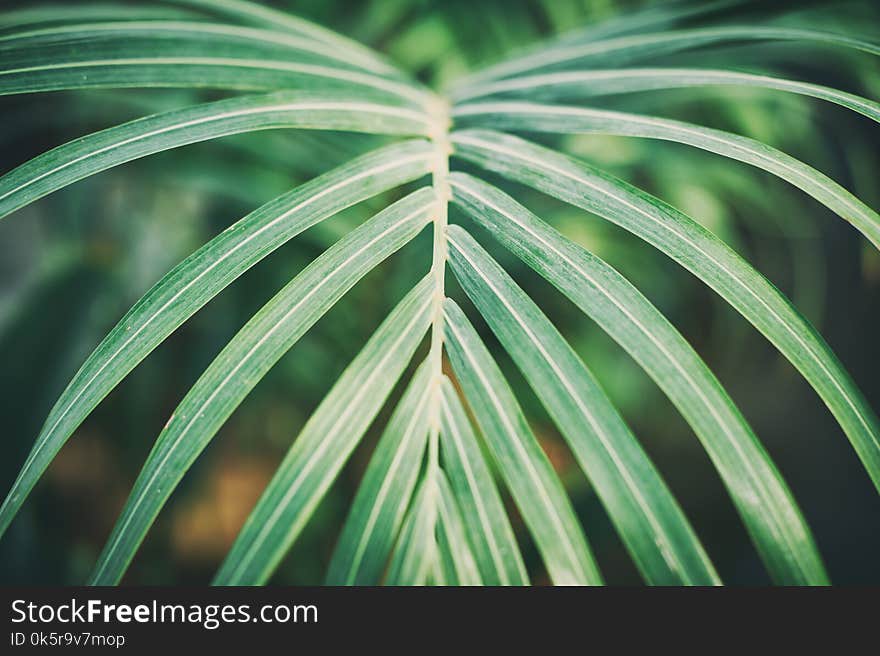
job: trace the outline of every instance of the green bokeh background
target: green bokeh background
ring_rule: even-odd
[[[173,265],[234,221],[265,201],[381,142],[373,137],[287,131],[250,134],[179,149],[107,171],[27,207],[0,223],[0,487],[5,495],[54,400],[90,351],[134,302]],[[681,330],[726,386],[783,472],[812,528],[835,583],[880,583],[880,500],[839,427],[811,389],[756,331],[686,271],[629,234],[565,204],[501,181],[537,214],[605,259],[632,280]],[[47,584],[84,582],[154,440],[179,400],[221,348],[265,301],[338,237],[402,191],[359,205],[297,237],[247,273],[171,336],[102,403],[64,448],[0,544],[0,583]],[[679,207],[715,231],[784,291],[825,336],[874,407],[880,412],[880,254],[826,208],[769,174],[678,144],[601,136],[533,137],[600,165]],[[208,583],[248,512],[312,410],[393,305],[430,266],[430,237],[425,235],[361,282],[284,357],[222,429],[167,504],[124,580],[129,584]],[[290,1],[273,3],[372,46],[438,90],[461,75],[543,39],[658,3],[605,0]],[[559,326],[617,403],[676,494],[726,583],[763,584],[769,581],[723,488],[692,432],[657,388],[623,351],[569,303],[475,228],[475,233]],[[839,107],[776,92],[731,89],[637,93],[602,100],[603,105],[692,121],[758,138],[815,166],[876,209],[880,207],[878,126]],[[221,97],[217,92],[124,90],[0,98],[0,167],[2,171],[71,138],[155,111]],[[794,44],[754,44],[666,57],[664,63],[774,72],[880,98],[880,63],[869,55]],[[554,465],[565,481],[608,583],[639,584],[639,578],[603,509],[542,408],[476,315],[470,312],[506,372]],[[272,582],[320,584],[342,522],[389,406],[361,445]],[[722,3],[703,23],[811,25],[880,41],[880,7],[866,2]],[[515,522],[535,583],[548,582],[533,547],[517,517]],[[451,220],[470,224],[454,211]],[[453,283],[450,294],[465,300]]]

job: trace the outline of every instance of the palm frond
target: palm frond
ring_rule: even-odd
[[[155,516],[191,464],[238,405],[276,362],[347,291],[362,277],[410,240],[429,223],[434,206],[433,192],[422,189],[402,199],[347,235],[308,266],[259,311],[224,348],[180,403],[159,436],[99,561],[92,579],[96,585],[118,581]]]
[[[444,310],[447,330],[449,356],[453,367],[474,412],[476,420],[489,446],[507,485],[535,540],[552,579],[557,584],[599,584],[601,578],[574,511],[546,456],[541,449],[510,388],[479,336],[462,311],[452,300],[447,300]]]
[[[461,87],[484,85],[491,81],[528,74],[547,73],[557,69],[585,66],[592,68],[619,67],[657,58],[669,54],[727,42],[776,41],[801,41],[853,49],[880,56],[880,46],[872,42],[823,31],[767,26],[747,25],[681,30],[613,37],[574,44],[566,43],[544,48],[531,55],[511,60],[490,68],[460,83]]]
[[[492,226],[501,219],[504,228],[493,232],[498,238],[557,287],[629,352],[671,399],[699,437],[724,481],[772,575],[782,582],[821,583],[825,577],[812,537],[781,477],[744,418],[713,374],[673,326],[627,281],[604,262],[558,234],[509,197],[495,190],[489,198],[471,193],[464,195],[468,203],[478,202],[479,212],[474,214]],[[461,175],[452,180],[457,200],[469,181],[460,184]]]
[[[430,368],[427,363],[422,363],[399,404],[375,450],[334,552],[328,571],[327,582],[332,585],[378,584],[393,545],[393,537],[399,529],[417,481],[428,440],[428,421],[431,393]]]
[[[749,132],[739,134],[636,111],[655,91],[693,88],[702,99],[715,97],[718,87],[745,87],[829,102],[880,123],[880,105],[867,88],[844,90],[784,71],[772,48],[754,50],[761,64],[748,71],[728,58],[729,46],[795,44],[868,59],[880,54],[876,41],[832,26],[701,23],[728,15],[737,2],[673,3],[576,30],[453,80],[443,96],[366,46],[312,22],[247,0],[168,0],[154,5],[52,5],[0,12],[0,96],[18,95],[25,116],[31,93],[115,89],[81,97],[107,100],[118,125],[71,140],[16,166],[0,178],[0,217],[13,224],[17,210],[64,202],[82,189],[76,182],[139,159],[187,146],[199,150],[220,139],[230,160],[193,174],[190,165],[171,171],[183,187],[204,178],[250,206],[235,211],[241,218],[131,296],[143,295],[94,348],[54,404],[0,510],[1,538],[57,454],[101,402],[167,338],[241,276],[298,235],[348,211],[353,217],[315,239],[321,250],[248,319],[184,395],[157,437],[92,573],[91,584],[118,584],[167,501],[214,437],[270,370],[350,291],[373,271],[387,272],[372,296],[399,300],[311,412],[234,541],[213,581],[220,585],[255,585],[270,582],[359,447],[377,437],[325,572],[327,584],[524,585],[543,578],[521,542],[528,532],[552,584],[603,584],[590,533],[539,428],[540,404],[590,484],[642,579],[650,585],[718,585],[722,580],[688,517],[595,364],[518,277],[541,277],[577,315],[591,318],[673,403],[710,459],[773,581],[785,584],[826,584],[829,580],[816,541],[782,474],[725,387],[703,358],[644,292],[602,258],[601,244],[571,240],[500,187],[513,182],[625,229],[652,247],[650,258],[669,258],[702,281],[764,336],[819,395],[848,438],[874,485],[880,491],[880,429],[873,409],[816,327],[752,264],[696,210],[687,213],[612,174],[588,152],[578,158],[509,133],[610,135],[684,144],[771,173],[828,208],[880,249],[880,214],[834,179]],[[675,183],[691,192],[711,180],[688,157],[656,146],[657,159],[636,157],[648,172],[687,170]],[[255,184],[252,160],[283,178],[298,158],[297,185]],[[457,219],[452,204],[501,247],[502,258]],[[416,28],[388,47],[402,53],[425,34]],[[453,54],[435,81],[467,65]],[[458,305],[446,274],[447,264],[468,305]],[[130,95],[136,89],[179,89],[171,94]],[[525,381],[504,375],[507,356]],[[689,67],[708,53],[715,68]],[[726,97],[731,115],[740,106]]]
[[[443,461],[455,498],[459,501],[466,530],[482,580],[488,585],[527,585],[529,580],[515,536],[504,509],[503,503],[457,392],[448,378],[443,377],[441,406]]]
[[[717,575],[681,511],[631,432],[588,370],[542,312],[467,232],[456,225],[449,228],[450,264],[458,279],[482,315],[521,369],[563,433],[585,472],[589,475],[646,581],[653,584],[712,584],[718,582]]]
[[[880,429],[876,418],[824,340],[779,291],[723,242],[692,219],[665,203],[599,170],[515,137],[489,133],[462,132],[451,136],[459,155],[477,160],[483,165],[601,216],[634,233],[674,259],[711,287],[755,326],[797,367],[838,418],[876,486],[880,491]]]
[[[302,186],[261,207],[228,228],[173,269],[138,301],[87,359],[53,407],[21,472],[0,510],[0,535],[6,529],[26,496],[64,443],[99,402],[142,360],[171,333],[241,274],[292,237],[344,208],[401,183],[424,175],[430,163],[430,149],[425,141],[393,145],[361,157]]]
[[[255,508],[215,579],[216,584],[240,584],[244,582],[263,582],[296,538],[321,496],[327,489],[399,378],[430,323],[430,293],[433,281],[426,277],[394,310],[347,369],[306,425]],[[391,541],[397,527],[393,523],[377,534],[379,540]],[[398,413],[413,411],[410,403],[402,401]],[[410,495],[393,500],[406,505]],[[389,427],[390,441],[400,436]],[[369,503],[371,497],[362,491],[363,503]],[[417,471],[403,472],[414,481]],[[330,577],[337,575],[331,565]],[[368,475],[381,467],[378,463]],[[417,394],[423,391],[413,384]],[[378,452],[374,462],[380,463]]]
[[[132,160],[189,144],[257,130],[288,128],[357,131],[375,134],[427,135],[427,119],[423,114],[404,108],[332,94],[303,94],[295,92],[280,92],[263,96],[243,97],[169,112],[141,119],[86,136],[51,150],[22,165],[0,178],[0,218],[46,195],[91,175]]]
[[[746,163],[774,174],[816,199],[862,232],[876,247],[880,249],[880,215],[834,181],[808,165],[759,141],[720,130],[657,117],[586,108],[512,102],[486,102],[461,105],[455,109],[454,116],[465,125],[492,127],[513,131],[592,134],[605,134],[659,139],[682,143]]]
[[[725,86],[752,87],[787,92],[827,101],[863,115],[880,123],[880,103],[849,93],[821,85],[773,76],[726,70],[671,68],[623,68],[607,70],[592,70],[529,75],[489,83],[476,89],[460,89],[452,95],[458,102],[496,95],[526,96],[543,100],[576,100],[606,95],[679,88]]]

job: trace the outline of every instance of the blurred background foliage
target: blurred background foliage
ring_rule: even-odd
[[[33,204],[0,223],[0,420],[3,435],[0,486],[8,490],[52,404],[82,361],[125,311],[174,264],[259,204],[377,144],[377,137],[274,130],[181,148],[110,170]],[[811,389],[756,331],[687,272],[625,231],[533,191],[517,189],[525,205],[623,272],[675,323],[724,383],[785,475],[811,526],[835,583],[880,583],[880,501],[840,429]],[[268,298],[338,237],[393,197],[364,203],[304,233],[248,272],[169,338],[100,405],[61,452],[0,545],[0,583],[79,583],[85,580],[156,436],[179,400],[226,342]],[[727,241],[786,293],[823,334],[876,410],[880,411],[880,255],[832,212],[771,175],[687,146],[655,141],[599,136],[536,137],[591,161],[683,209]],[[131,568],[125,583],[207,583],[245,518],[307,417],[385,315],[430,265],[430,238],[416,241],[360,283],[288,353],[231,418],[167,504]],[[434,88],[543,39],[601,23],[667,3],[613,0],[280,0],[271,3],[367,43]],[[622,350],[557,292],[474,228],[477,235],[551,317],[600,379],[670,484],[725,581],[736,585],[769,582],[717,475],[690,430],[661,392]],[[880,208],[880,163],[876,124],[839,107],[770,90],[679,90],[595,99],[594,104],[677,118],[754,137],[810,163],[874,207]],[[68,139],[156,111],[220,97],[218,93],[156,89],[45,94],[0,98],[0,169],[6,170]],[[721,66],[754,72],[773,71],[876,98],[880,97],[880,63],[869,55],[802,44],[752,44],[664,57],[651,65]],[[609,583],[637,584],[640,580],[600,504],[546,414],[484,325],[477,323],[512,383],[545,449],[564,479]],[[867,2],[704,2],[682,25],[760,24],[816,27],[880,41],[880,4]],[[320,583],[340,528],[387,411],[358,450],[273,581],[292,584]],[[519,531],[535,583],[548,581],[523,529]],[[161,2],[147,2],[157,18],[182,12]],[[38,2],[2,3],[26,12]],[[59,18],[74,3],[57,4]],[[112,5],[90,3],[98,14]]]

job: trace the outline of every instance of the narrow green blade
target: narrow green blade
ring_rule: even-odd
[[[89,57],[87,49],[77,49],[75,55],[66,51],[51,61],[32,65],[18,65],[4,61],[0,65],[0,95],[6,95],[77,89],[153,87],[174,88],[204,88],[261,91],[275,91],[285,89],[316,90],[340,89],[396,99],[420,109],[432,98],[428,93],[409,83],[389,79],[372,74],[323,64],[291,61],[280,58],[256,58],[188,55],[180,48],[165,47],[150,55],[138,55],[137,51],[129,53],[124,45],[112,56]]]
[[[0,218],[46,195],[84,178],[123,163],[173,148],[243,132],[279,128],[302,128],[405,135],[426,135],[427,129],[424,116],[410,109],[329,93],[278,92],[274,94],[236,98],[153,115],[82,137],[42,154],[0,177]]]
[[[440,587],[453,586],[457,587],[463,585],[457,577],[455,557],[452,551],[443,523],[438,519],[435,529],[436,539],[437,557],[434,565],[431,584]]]
[[[48,25],[56,25],[89,21],[152,20],[181,20],[195,18],[196,14],[189,10],[159,6],[152,7],[142,6],[128,6],[120,3],[114,4],[82,5],[67,3],[54,4],[42,3],[35,7],[25,7],[3,11],[0,15],[0,31],[31,29]]]
[[[501,94],[524,95],[530,99],[551,100],[574,99],[621,93],[692,87],[723,86],[755,87],[788,92],[824,100],[841,106],[880,122],[880,104],[862,97],[820,85],[770,76],[723,70],[671,68],[633,68],[627,69],[577,71],[518,77],[456,92],[453,96],[457,103],[469,99]]]
[[[100,401],[142,360],[171,333],[246,270],[300,232],[345,208],[385,190],[422,176],[430,169],[433,150],[427,142],[415,141],[379,149],[315,179],[297,189],[266,204],[227,229],[173,269],[137,302],[88,358],[54,405],[30,453],[0,510],[0,536],[5,531],[30,491],[64,443]]]
[[[454,142],[501,173],[610,220],[655,246],[705,282],[755,326],[801,373],[814,388],[840,423],[874,483],[880,491],[880,431],[876,417],[842,365],[817,331],[775,287],[723,242],[692,219],[660,200],[592,167],[517,138],[488,133],[472,133],[463,137],[466,142],[475,144],[474,149],[455,138]]]
[[[463,125],[517,131],[576,133],[598,133],[666,140],[686,144],[746,163],[772,173],[813,197],[862,232],[876,247],[880,248],[880,215],[831,179],[804,163],[772,147],[755,140],[731,133],[673,120],[618,112],[583,108],[512,102],[486,102],[459,106],[452,114]]]
[[[621,36],[581,43],[569,43],[546,47],[530,55],[513,59],[494,66],[467,81],[467,86],[472,87],[490,80],[540,72],[545,73],[567,67],[611,68],[653,59],[660,56],[693,49],[734,42],[769,41],[798,41],[853,49],[876,55],[880,54],[879,44],[825,31],[781,27],[750,25],[701,28]]]
[[[625,349],[655,381],[691,425],[715,465],[767,567],[775,581],[788,584],[824,583],[828,580],[808,528],[782,478],[746,422],[716,378],[682,336],[646,298],[613,268],[551,228],[507,195],[471,177],[457,173],[450,177],[455,199],[484,224],[509,249],[559,289]]]
[[[348,367],[304,427],[249,517],[214,580],[215,585],[252,585],[265,583],[298,536],[319,503],[382,406],[407,365],[429,326],[432,304],[433,279],[426,277],[395,308]]]
[[[437,502],[437,544],[440,558],[443,563],[443,569],[446,574],[446,580],[442,583],[447,585],[480,586],[482,582],[475,559],[468,541],[460,508],[447,479],[442,470],[438,470],[435,475],[438,489]]]
[[[562,485],[532,432],[509,386],[473,327],[459,307],[450,299],[446,299],[444,315],[446,325],[447,351],[454,370],[501,472],[545,562],[549,575],[555,584],[601,584],[602,580],[591,554],[579,522]]]
[[[436,507],[433,500],[434,494],[430,492],[432,485],[428,479],[423,478],[419,485],[412,504],[409,509],[392,556],[385,582],[387,585],[398,586],[427,585],[437,565],[437,546],[435,534]]]
[[[357,42],[324,27],[291,14],[255,3],[242,0],[168,0],[175,4],[197,8],[210,14],[236,20],[243,23],[264,26],[285,34],[294,34],[331,46],[347,57],[356,60],[370,61],[377,65],[394,70],[379,54]]]
[[[327,578],[328,585],[376,585],[381,578],[402,523],[416,484],[427,442],[429,425],[428,419],[431,399],[430,368],[423,363],[413,378],[399,403],[372,456],[330,562]]]
[[[707,0],[701,3],[677,2],[664,3],[626,11],[616,16],[610,16],[581,28],[576,28],[563,34],[557,39],[542,44],[543,47],[571,45],[636,34],[666,28],[671,28],[687,20],[706,19],[714,13],[726,10],[738,5],[744,4],[744,0]]]
[[[363,276],[404,245],[427,225],[436,206],[436,197],[431,189],[423,188],[392,205],[350,233],[309,265],[257,313],[226,346],[179,404],[158,438],[101,556],[91,579],[92,584],[103,585],[118,582],[155,517],[187,470],[230,415],[265,374],[330,307]]]
[[[441,410],[441,444],[443,463],[453,491],[458,500],[466,530],[482,580],[488,585],[527,585],[530,581],[501,498],[460,400],[450,380],[444,376],[442,387]]]
[[[628,11],[618,16],[612,16],[537,43],[523,50],[520,54],[466,76],[457,81],[455,89],[477,86],[489,80],[507,76],[506,71],[511,67],[521,68],[520,62],[531,61],[547,51],[633,35],[674,25],[684,20],[701,14],[706,15],[742,1],[743,0],[716,0],[697,4],[689,3],[674,3],[647,7],[632,11]]]
[[[173,46],[176,53],[197,56],[219,55],[249,58],[267,58],[327,64],[345,69],[366,71],[378,75],[400,78],[402,74],[388,65],[369,58],[354,58],[330,44],[297,35],[258,28],[190,21],[137,20],[84,22],[26,30],[0,36],[0,49],[8,66],[24,67],[51,63],[70,49],[80,49],[91,58],[101,58],[125,53],[127,57],[151,55]]]
[[[716,585],[720,580],[683,513],[644,451],[590,372],[544,314],[475,240],[460,226],[449,226],[448,233],[452,269],[468,295],[523,373],[557,425],[597,492],[646,582],[653,585]]]

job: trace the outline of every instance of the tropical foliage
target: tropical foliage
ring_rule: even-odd
[[[880,44],[869,36],[780,20],[737,23],[728,3],[672,4],[573,31],[472,73],[450,76],[442,94],[357,42],[290,14],[242,0],[175,0],[161,3],[30,7],[6,12],[0,37],[0,94],[142,88],[189,89],[191,104],[157,107],[157,99],[128,92],[103,97],[148,115],[74,139],[24,162],[0,178],[0,216],[10,215],[89,176],[163,151],[258,131],[322,131],[310,152],[322,171],[262,204],[211,238],[156,281],[93,349],[54,404],[0,510],[0,534],[5,532],[54,458],[98,405],[153,351],[222,291],[289,241],[358,205],[374,208],[372,217],[324,237],[328,244],[241,327],[179,401],[155,441],[90,577],[91,584],[118,584],[165,504],[210,442],[268,372],[347,292],[408,244],[430,239],[386,284],[389,295],[409,286],[308,417],[213,578],[215,584],[266,584],[373,425],[384,422],[325,574],[329,584],[528,584],[531,579],[514,525],[522,520],[553,584],[602,584],[604,579],[582,522],[538,436],[515,374],[527,383],[590,483],[644,582],[662,585],[716,585],[722,580],[676,497],[584,354],[511,274],[527,266],[605,332],[656,384],[690,426],[716,470],[770,577],[780,584],[826,584],[829,579],[813,535],[776,464],[720,380],[665,313],[597,250],[560,232],[538,209],[548,196],[634,235],[701,281],[764,336],[805,379],[834,416],[875,487],[880,491],[880,424],[865,397],[813,323],[713,226],[622,178],[600,159],[574,153],[572,135],[602,135],[681,144],[762,170],[796,187],[861,233],[868,249],[880,248],[880,217],[870,206],[816,168],[756,138],[662,115],[671,93],[736,104],[731,88],[797,101],[793,109],[825,102],[862,116],[862,135],[875,134],[880,104],[865,96],[776,72],[779,43],[875,66]],[[641,164],[662,169],[682,150]],[[728,64],[744,51],[761,61]],[[259,154],[284,167],[285,154]]]

